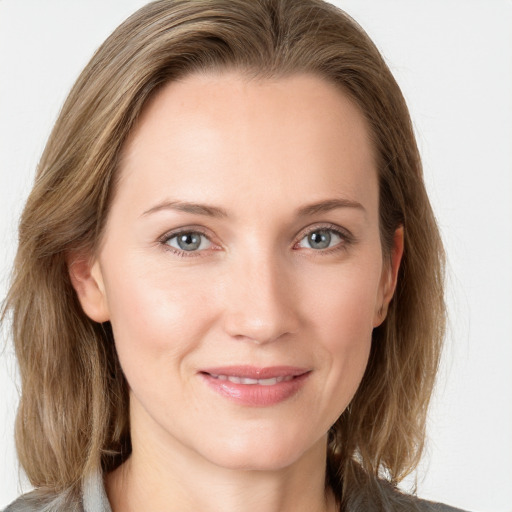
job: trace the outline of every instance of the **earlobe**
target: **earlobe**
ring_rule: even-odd
[[[97,322],[102,323],[108,321],[110,318],[101,268],[98,260],[92,260],[82,255],[74,255],[76,256],[68,259],[68,269],[72,285],[76,292],[82,308],[88,317]]]
[[[392,246],[389,262],[383,272],[380,287],[381,292],[380,299],[376,309],[374,321],[374,327],[379,326],[386,318],[388,307],[396,288],[399,269],[403,254],[404,248],[404,230],[402,225],[395,232],[393,239],[393,248]]]

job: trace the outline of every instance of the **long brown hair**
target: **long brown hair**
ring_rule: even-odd
[[[17,417],[16,437],[19,459],[33,486],[59,491],[76,485],[99,467],[106,473],[125,461],[130,453],[127,384],[119,365],[109,324],[95,324],[83,313],[68,276],[67,255],[79,249],[94,252],[102,235],[123,144],[149,98],[164,84],[195,71],[234,69],[257,77],[278,77],[298,73],[312,73],[333,83],[352,98],[367,119],[378,158],[381,237],[385,255],[391,246],[394,230],[402,225],[405,231],[405,248],[396,292],[384,323],[374,330],[371,353],[366,373],[352,402],[329,432],[327,482],[344,502],[361,490],[361,476],[375,488],[382,477],[394,485],[417,466],[423,448],[426,412],[435,379],[444,331],[443,248],[423,182],[420,159],[406,103],[387,65],[366,33],[344,12],[320,0],[158,0],[140,9],[120,26],[97,51],[70,92],[40,160],[36,180],[21,218],[14,276],[3,312],[12,314],[12,331],[21,377],[22,393]]]

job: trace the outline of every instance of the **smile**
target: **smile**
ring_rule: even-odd
[[[251,385],[273,386],[281,382],[291,381],[294,377],[290,375],[288,376],[270,378],[262,379],[256,379],[244,377],[239,377],[228,375],[219,375],[209,374],[214,378],[221,380],[228,380],[228,381],[236,384]]]
[[[260,368],[249,366],[230,366],[232,367],[215,368],[202,370],[199,374],[210,389],[222,397],[239,405],[263,407],[275,405],[287,400],[299,392],[313,371],[306,368],[291,367],[287,366]]]

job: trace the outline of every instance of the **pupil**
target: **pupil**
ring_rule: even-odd
[[[331,240],[331,235],[329,231],[323,230],[314,232],[309,235],[309,241],[311,248],[322,249],[329,247]]]
[[[188,233],[178,236],[178,244],[181,249],[187,251],[191,251],[199,248],[201,241],[200,234],[196,233]]]

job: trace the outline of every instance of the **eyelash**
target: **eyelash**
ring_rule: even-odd
[[[190,227],[166,233],[159,239],[159,243],[163,246],[164,250],[168,251],[180,257],[201,257],[205,256],[205,250],[199,251],[188,251],[180,250],[176,248],[169,245],[170,240],[183,234],[189,234],[191,233],[198,234],[206,238],[213,244],[205,231],[200,228]]]
[[[302,240],[314,232],[323,231],[327,231],[338,236],[341,240],[339,243],[332,247],[317,250],[311,249],[317,255],[324,256],[342,250],[347,250],[347,248],[355,242],[353,235],[347,230],[342,229],[336,225],[328,224],[323,225],[316,225],[311,227],[300,233],[297,240],[293,245],[294,250]],[[180,235],[194,233],[205,237],[213,244],[205,231],[200,228],[192,227],[169,232],[160,237],[158,241],[161,246],[166,250],[180,257],[204,257],[206,250],[192,251],[188,251],[180,250],[169,245],[170,240]]]
[[[294,248],[305,238],[315,232],[322,231],[327,231],[338,236],[340,238],[340,242],[333,246],[323,249],[311,249],[315,255],[324,256],[340,251],[346,251],[351,245],[355,243],[355,239],[349,231],[332,224],[326,224],[322,225],[316,225],[308,228],[299,235],[298,240],[294,245]]]

